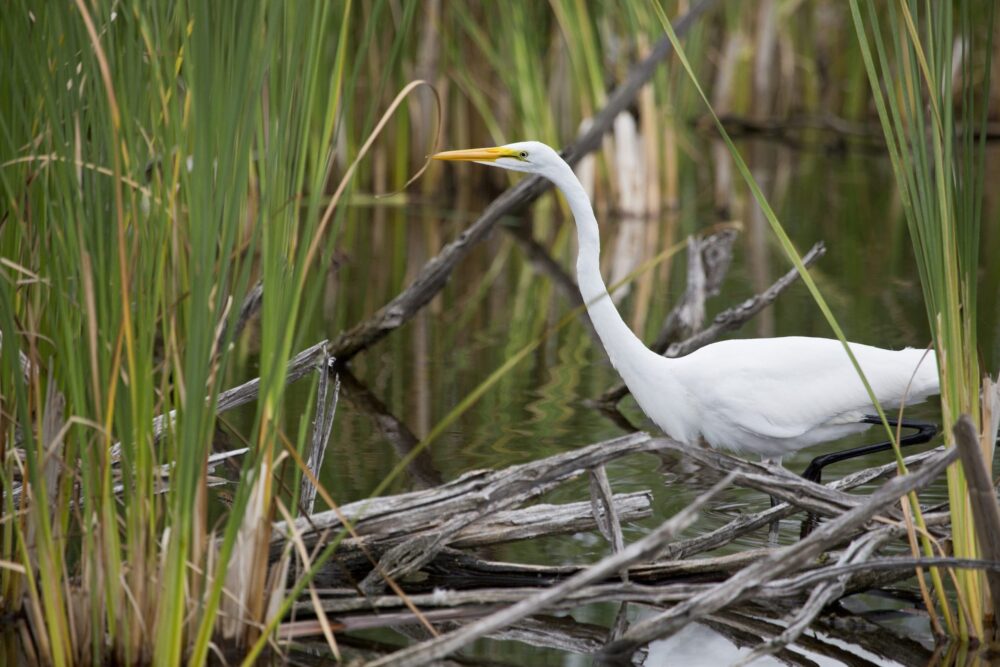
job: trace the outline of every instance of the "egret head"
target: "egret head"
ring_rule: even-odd
[[[562,161],[554,150],[545,144],[534,141],[523,141],[496,147],[447,151],[432,155],[431,159],[454,161],[470,161],[515,171],[540,174],[551,173]]]

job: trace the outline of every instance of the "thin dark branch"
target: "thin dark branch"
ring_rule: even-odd
[[[413,283],[368,319],[336,338],[330,346],[331,354],[341,360],[348,360],[408,321],[445,286],[453,269],[473,247],[486,238],[501,218],[526,206],[552,187],[550,182],[537,175],[523,180],[494,200],[473,224],[445,247],[421,269]],[[648,83],[659,66],[673,51],[670,43],[665,37],[657,43],[650,55],[632,69],[626,81],[612,92],[605,107],[595,116],[588,128],[561,154],[571,166],[585,155],[599,147],[603,135],[609,130],[618,114],[630,106],[643,86]],[[683,35],[705,11],[716,4],[716,0],[701,0],[686,14],[674,23],[677,36]]]

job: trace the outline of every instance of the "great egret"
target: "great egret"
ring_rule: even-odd
[[[648,349],[623,320],[609,296],[599,269],[599,230],[588,196],[569,165],[550,146],[529,140],[497,147],[440,152],[432,156],[435,160],[468,161],[546,177],[563,193],[575,219],[578,235],[577,278],[590,317],[612,363],[647,416],[670,437],[691,447],[706,442],[713,447],[755,453],[771,460],[796,450],[863,431],[879,420],[870,416],[875,408],[839,340],[805,337],[728,340],[710,344],[682,358],[665,358]],[[919,349],[889,350],[853,343],[849,344],[882,406],[886,409],[918,403],[940,390],[935,356]],[[854,456],[845,451],[814,459],[805,475],[817,481],[823,465]],[[901,424],[920,430],[901,444],[929,441],[937,429],[932,424]],[[888,442],[851,451],[862,454],[889,448]]]

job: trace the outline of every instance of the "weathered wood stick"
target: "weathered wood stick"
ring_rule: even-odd
[[[473,548],[528,539],[543,536],[565,534],[594,530],[597,524],[588,501],[555,505],[551,504],[538,504],[522,509],[503,511],[489,515],[459,531],[448,541],[452,548]],[[438,525],[422,523],[413,527],[413,533],[395,533],[391,536],[367,535],[358,540],[349,537],[341,540],[337,553],[342,560],[365,550],[369,553],[381,553],[416,534],[439,530]],[[652,515],[652,494],[648,490],[614,495],[611,500],[617,514],[623,522],[635,521]],[[440,514],[437,518],[438,524],[444,523],[448,517]]]
[[[452,517],[462,513],[479,511],[489,503],[502,500],[514,506],[543,493],[566,480],[579,475],[599,464],[633,453],[655,451],[661,447],[660,442],[643,433],[635,433],[566,452],[544,459],[499,470],[470,471],[453,481],[433,489],[417,491],[394,496],[364,500],[342,506],[338,511],[353,523],[358,533],[387,535],[412,533],[421,526],[439,525],[442,517]],[[315,514],[308,519],[296,519],[296,530],[304,535],[329,528],[336,530],[342,527],[337,512],[331,510]],[[283,521],[274,525],[272,541],[283,540],[286,529]]]
[[[809,592],[807,601],[796,613],[786,620],[785,627],[779,634],[765,642],[740,660],[738,667],[749,664],[759,658],[768,655],[775,655],[797,641],[828,604],[841,597],[845,591],[850,578],[848,573],[835,578],[823,581]],[[869,560],[875,550],[892,537],[892,530],[882,529],[862,536],[850,544],[837,561],[837,565],[852,564],[862,564]]]
[[[687,558],[695,554],[718,548],[745,534],[769,525],[772,521],[790,516],[801,510],[787,503],[782,503],[765,511],[742,515],[727,524],[707,533],[673,543],[666,548],[658,557],[664,559],[676,559]],[[853,473],[830,484],[830,488],[841,490],[848,490],[880,478],[896,475],[897,466],[894,462]],[[907,457],[904,461],[909,469],[917,467],[943,448],[938,448]]]
[[[456,535],[468,526],[484,517],[522,504],[529,500],[539,496],[585,471],[603,465],[604,461],[597,461],[593,464],[582,467],[576,462],[563,463],[561,455],[540,461],[513,467],[503,471],[506,475],[488,488],[479,491],[477,503],[459,513],[446,513],[447,521],[434,529],[415,535],[384,553],[378,564],[360,584],[361,589],[371,595],[382,587],[387,579],[403,577],[430,562],[441,549],[449,545]],[[597,456],[606,457],[610,451],[594,452]],[[527,478],[523,476],[523,470],[531,470]],[[513,470],[517,474],[513,477],[508,477]]]
[[[884,511],[906,493],[922,488],[943,472],[945,468],[956,460],[958,455],[955,448],[950,448],[930,458],[929,462],[918,471],[890,480],[871,495],[863,504],[824,524],[806,538],[790,546],[775,550],[772,554],[704,593],[693,597],[665,612],[643,620],[632,627],[622,639],[609,643],[604,653],[612,658],[625,658],[639,647],[655,639],[673,634],[690,623],[739,600],[750,591],[786,573],[801,567],[829,546],[865,524],[875,515]]]
[[[973,516],[976,537],[984,559],[994,561],[1000,561],[1000,510],[989,470],[986,465],[980,445],[980,436],[970,416],[962,414],[954,426],[955,445],[958,449],[969,490],[969,498]],[[986,574],[992,600],[994,619],[1000,619],[1000,572],[988,570]]]
[[[414,667],[427,664],[452,652],[483,636],[499,630],[536,613],[563,599],[572,592],[601,580],[634,562],[645,559],[661,548],[664,542],[693,522],[701,508],[731,483],[731,476],[727,476],[659,527],[641,539],[629,545],[622,551],[612,555],[565,581],[523,600],[504,610],[418,645],[412,646],[370,663],[370,667]]]

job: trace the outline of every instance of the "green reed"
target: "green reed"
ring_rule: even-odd
[[[267,560],[268,533],[279,502],[294,512],[300,472],[282,453],[303,448],[310,416],[285,413],[284,369],[290,354],[314,341],[305,337],[324,283],[309,279],[346,255],[352,276],[376,274],[364,258],[382,256],[395,288],[405,285],[414,230],[385,220],[385,248],[367,247],[369,236],[342,224],[347,207],[329,197],[345,177],[366,193],[396,189],[434,147],[417,99],[388,123],[356,172],[349,170],[394,95],[412,80],[417,69],[444,92],[448,121],[442,143],[450,147],[528,138],[564,145],[602,104],[607,91],[660,35],[655,17],[662,7],[561,0],[547,5],[521,0],[505,3],[447,2],[434,22],[418,0],[326,3],[116,3],[104,0],[38,4],[14,0],[0,28],[0,224],[0,472],[4,520],[0,525],[0,596],[4,613],[25,615],[33,657],[50,664],[205,662],[213,641],[261,648],[293,596],[268,582],[276,570]],[[219,391],[237,380],[247,358],[259,360],[261,395],[241,434],[251,446],[226,509],[208,492],[206,464],[220,426],[214,407]],[[677,196],[677,160],[699,161],[684,144],[687,121],[700,113],[700,98],[677,84],[683,73],[672,65],[656,76],[640,112],[661,168],[646,175]],[[754,8],[731,2],[696,26],[685,44],[701,80],[712,80],[715,35],[753,24]],[[522,359],[557,319],[538,306],[552,288],[523,278],[507,352]],[[266,284],[258,333],[236,338],[233,328],[244,295],[259,278]],[[782,37],[811,45],[826,26],[796,10],[775,17]],[[570,251],[565,226],[553,226],[553,199],[535,211],[540,239],[564,256]],[[337,295],[335,320],[347,326],[382,305],[368,294],[360,308]],[[865,80],[856,77],[829,111],[856,118]],[[820,105],[817,80],[799,77],[788,96]],[[814,72],[831,54],[803,48],[796,71]],[[732,112],[747,113],[752,77],[742,76]],[[616,188],[602,166],[595,199],[605,206]],[[849,72],[859,52],[844,48],[831,63],[834,71]],[[153,431],[153,418],[173,411],[177,416],[161,438]],[[509,270],[516,253],[497,254],[491,276]],[[690,207],[699,188],[694,177],[685,179],[684,205]],[[427,57],[425,33],[438,29],[436,57]],[[677,132],[669,147],[655,139],[667,125]],[[391,401],[407,402],[405,385],[395,384]],[[481,387],[503,386],[504,366]],[[368,224],[367,210],[355,208],[357,225]],[[590,344],[577,330],[571,340],[582,349]],[[425,219],[427,239],[443,233]],[[469,406],[459,402],[445,424]],[[687,2],[666,2],[671,14]],[[396,359],[409,352],[392,344]],[[309,585],[300,577],[293,594]]]
[[[851,11],[909,228],[941,374],[941,396],[946,445],[954,446],[953,424],[962,413],[971,416],[981,430],[987,428],[981,421],[980,391],[983,376],[977,342],[977,289],[979,276],[986,123],[991,76],[990,59],[995,21],[993,3],[923,3],[901,0],[888,5],[884,14],[851,0]],[[987,589],[982,571],[964,570],[954,573],[962,612],[954,621],[943,603],[948,634],[966,639],[984,638]],[[979,554],[966,480],[959,464],[948,469],[949,502],[953,521],[953,550],[957,557],[977,558]],[[993,466],[993,433],[982,433],[982,454],[988,470]]]
[[[268,537],[277,499],[294,508],[296,493],[276,483],[275,468],[282,443],[285,365],[300,340],[296,325],[304,299],[314,299],[317,287],[305,288],[305,275],[329,254],[327,240],[338,219],[324,197],[335,162],[331,153],[353,81],[345,73],[352,54],[368,45],[349,39],[352,3],[307,6],[263,3],[146,3],[140,6],[83,3],[11,6],[3,25],[5,99],[0,130],[4,211],[0,253],[6,260],[0,282],[2,354],[4,527],[0,543],[4,613],[25,611],[32,643],[24,647],[40,662],[59,665],[107,662],[174,664],[205,662],[211,642],[247,644],[284,588],[269,586]],[[209,525],[206,460],[213,450],[216,400],[234,354],[233,326],[249,285],[259,277],[266,284],[259,325],[261,391],[234,500],[219,526]],[[177,411],[161,439],[153,430],[153,417]],[[371,113],[378,101],[355,100],[359,113]]]

